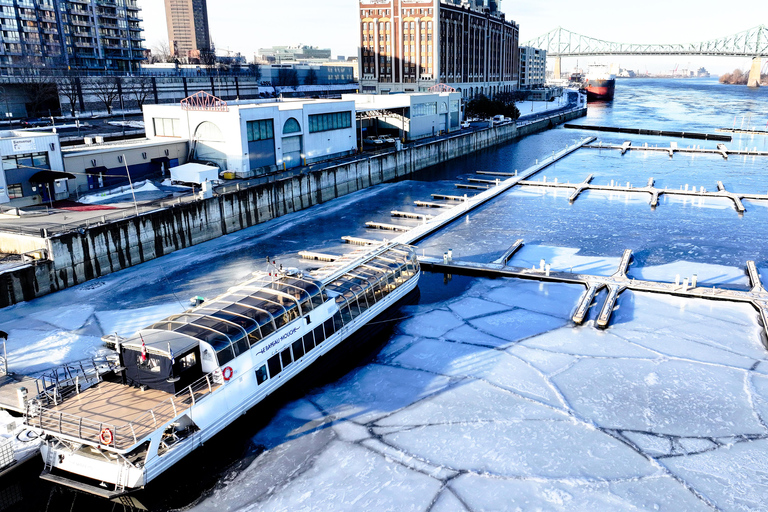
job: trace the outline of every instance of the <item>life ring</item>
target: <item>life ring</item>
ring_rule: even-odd
[[[225,367],[222,372],[222,376],[225,381],[229,381],[232,378],[233,374],[233,369],[230,367]]]
[[[112,444],[113,440],[113,435],[112,431],[108,428],[103,428],[100,433],[99,437],[102,444],[108,446]]]

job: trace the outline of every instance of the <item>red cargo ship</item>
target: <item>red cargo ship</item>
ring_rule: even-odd
[[[586,77],[586,88],[588,101],[609,101],[613,100],[614,96],[616,79],[614,75],[609,73],[607,68],[591,68]]]

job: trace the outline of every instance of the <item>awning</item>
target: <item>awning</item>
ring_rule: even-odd
[[[59,179],[76,179],[75,175],[69,173],[57,171],[49,170],[44,170],[36,173],[30,177],[29,181],[35,183],[49,183]]]
[[[103,166],[97,166],[99,167],[94,167],[86,169],[85,170],[86,174],[91,174],[96,175],[109,172],[107,167]]]

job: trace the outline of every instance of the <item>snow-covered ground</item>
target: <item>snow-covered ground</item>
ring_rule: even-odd
[[[356,511],[360,510],[469,511],[481,510],[632,511],[764,510],[768,487],[768,359],[755,313],[750,307],[630,293],[621,296],[613,327],[606,331],[595,330],[593,322],[575,328],[567,320],[582,290],[579,286],[543,284],[508,280],[477,280],[465,293],[446,302],[407,308],[410,318],[399,325],[397,333],[375,361],[285,407],[253,440],[267,450],[239,475],[223,484],[194,510]]]
[[[86,204],[94,204],[110,202],[127,195],[129,196],[134,193],[151,192],[158,192],[161,190],[149,180],[146,180],[133,185],[133,192],[130,186],[123,186],[115,189],[111,189],[86,195],[80,197],[79,202]]]

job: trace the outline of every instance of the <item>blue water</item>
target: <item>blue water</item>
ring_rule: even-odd
[[[612,194],[594,191],[582,194],[573,204],[569,204],[570,190],[550,191],[519,187],[423,243],[428,253],[438,256],[450,246],[456,256],[478,261],[493,261],[516,239],[523,238],[526,244],[580,249],[579,256],[617,257],[627,248],[635,253],[635,269],[681,261],[743,267],[750,258],[762,266],[768,265],[768,232],[763,228],[768,220],[768,202],[745,201],[747,212],[740,217],[730,201],[718,199],[692,200],[662,195],[658,209],[649,208],[650,194]],[[751,114],[752,125],[768,122],[768,90],[722,85],[715,80],[619,80],[614,102],[590,104],[588,116],[573,122],[579,124],[715,133],[716,128],[731,127],[734,118]],[[643,187],[652,176],[658,188],[704,187],[710,191],[717,190],[718,180],[730,191],[768,195],[768,157],[732,157],[727,161],[720,156],[677,154],[672,158],[662,153],[636,151],[621,155],[618,151],[582,149],[531,179],[577,183],[593,173],[593,184],[615,183]],[[604,142],[619,143],[629,139],[636,145],[669,146],[673,140],[681,146],[716,147],[714,142],[573,130],[560,128],[526,138],[515,144],[445,167],[464,166],[465,171],[489,169],[508,171],[523,168],[580,137],[596,136]],[[745,136],[725,145],[768,151],[768,136]]]

